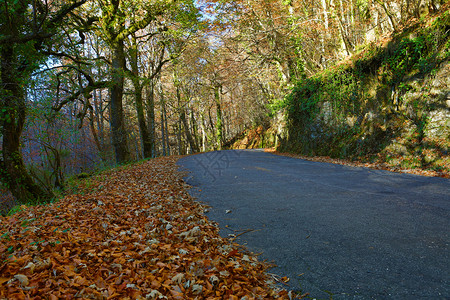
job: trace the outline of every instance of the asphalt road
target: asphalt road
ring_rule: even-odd
[[[208,153],[185,157],[178,164],[190,171],[186,181],[193,186],[192,193],[201,201],[212,206],[207,216],[219,224],[223,236],[252,230],[238,237],[237,241],[256,253],[262,253],[259,260],[268,260],[278,265],[269,272],[290,277],[289,288],[298,291],[309,292],[312,297],[321,299],[363,299],[450,299],[450,180],[395,173],[391,172],[308,161],[275,155],[256,150],[234,150]]]

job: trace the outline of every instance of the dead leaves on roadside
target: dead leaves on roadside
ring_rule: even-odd
[[[428,170],[419,168],[411,169],[402,168],[388,165],[386,162],[382,161],[371,163],[366,162],[352,161],[345,159],[332,158],[327,156],[306,156],[297,154],[287,153],[281,153],[272,148],[268,148],[264,151],[278,155],[307,160],[311,161],[337,164],[354,167],[363,167],[378,170],[384,170],[399,173],[415,174],[416,175],[432,177],[437,177],[450,178],[450,174],[448,169],[437,172],[439,171]]]
[[[120,299],[242,299],[288,298],[286,291],[275,291],[269,284],[270,277],[264,273],[265,265],[237,250],[238,246],[218,236],[218,228],[203,215],[203,207],[189,196],[176,165],[176,156],[151,160],[141,164],[107,172],[98,177],[87,179],[84,194],[71,195],[52,205],[34,207],[0,220],[0,297],[11,299],[52,299],[67,298]]]

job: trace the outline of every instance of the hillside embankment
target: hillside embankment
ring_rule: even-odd
[[[328,157],[381,165],[385,168],[404,170],[425,170],[437,176],[447,176],[450,171],[450,33],[450,13],[447,9],[444,13],[412,22],[400,31],[382,39],[378,42],[362,47],[360,51],[331,68],[299,82],[285,99],[278,104],[279,110],[271,125],[250,130],[231,144],[230,148],[244,148],[273,147],[280,151],[306,156]]]

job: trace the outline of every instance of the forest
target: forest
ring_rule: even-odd
[[[381,78],[386,87],[375,92],[394,93],[389,84],[409,90],[409,86],[400,84],[400,77],[417,68],[413,53],[417,53],[417,63],[425,67],[422,52],[429,45],[439,50],[447,49],[440,63],[448,58],[448,1],[442,0],[323,0],[319,1],[303,0],[89,0],[5,0],[0,3],[0,180],[3,198],[14,197],[18,203],[41,202],[52,198],[63,190],[70,177],[85,176],[108,167],[160,156],[187,154],[221,149],[246,130],[260,126],[267,126],[279,112],[287,107],[291,137],[301,128],[310,135],[296,148],[291,140],[285,148],[310,154],[331,155],[312,147],[318,129],[306,125],[305,120],[316,119],[307,110],[315,100],[296,107],[301,99],[310,99],[312,89],[319,90],[332,78],[313,79],[365,47],[379,43],[391,34],[399,33],[415,22],[426,22],[432,15],[443,14],[444,24],[418,52],[407,48],[405,56],[389,53],[400,60],[391,60],[385,69],[389,72],[403,72],[401,76]],[[358,113],[355,102],[344,102],[357,92],[366,77],[362,71],[353,82],[344,69],[335,89],[349,96],[334,95],[333,107],[350,106]],[[366,154],[361,148],[371,144],[355,142],[360,139],[377,143],[377,134],[365,140],[362,134],[357,138],[341,141],[333,136],[321,139],[324,145],[337,144],[336,157],[348,152]],[[425,118],[410,118],[421,129]],[[337,134],[355,130],[347,126]],[[370,69],[375,58],[362,67]],[[367,122],[356,118],[350,124]],[[405,61],[409,69],[402,69],[400,64]],[[330,90],[322,89],[323,94],[333,95]],[[382,124],[369,129],[376,131]]]

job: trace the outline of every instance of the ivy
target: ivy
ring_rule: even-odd
[[[343,63],[308,78],[301,79],[282,103],[287,113],[289,136],[290,149],[303,154],[311,154],[344,157],[364,156],[370,153],[380,152],[392,136],[394,127],[389,128],[385,124],[395,117],[394,108],[391,102],[395,100],[397,104],[402,101],[402,96],[414,88],[404,79],[433,75],[442,61],[449,58],[450,41],[448,35],[450,28],[450,13],[448,12],[435,21],[431,26],[418,29],[406,30],[393,38],[386,47],[368,45],[352,58],[352,64]],[[421,115],[420,111],[431,110],[426,98],[410,102],[409,107],[414,110],[413,114]],[[416,123],[420,132],[424,131],[430,120],[421,117]],[[368,126],[372,112],[376,112],[378,120],[372,120]]]

